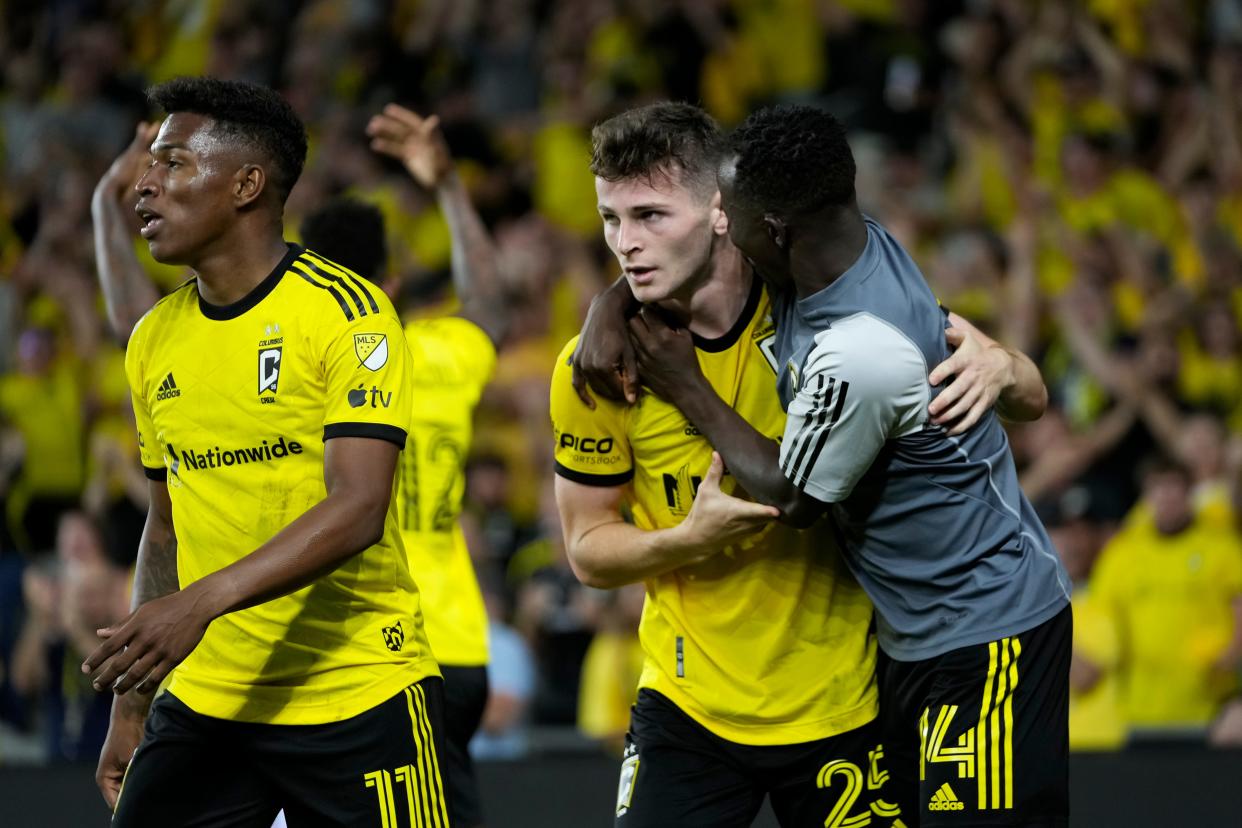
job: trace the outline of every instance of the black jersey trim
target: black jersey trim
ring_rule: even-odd
[[[307,257],[302,257],[294,264],[298,269],[312,274],[325,282],[339,286],[347,294],[356,310],[359,317],[367,316],[367,310],[358,294],[350,284],[338,276],[322,269]]]
[[[165,482],[167,479],[167,469],[164,467],[154,468],[143,466],[143,471],[146,478],[153,481]]]
[[[633,468],[628,471],[614,474],[602,475],[581,472],[565,466],[554,460],[554,470],[556,474],[571,481],[585,485],[600,487],[612,487],[622,485],[630,481],[634,475]]]
[[[341,437],[358,437],[384,440],[395,444],[400,448],[404,448],[408,436],[406,430],[399,427],[385,424],[355,422],[332,423],[325,426],[323,436],[324,441]]]
[[[730,330],[720,337],[712,339],[705,338],[691,332],[692,338],[696,348],[705,352],[716,353],[725,351],[732,347],[738,341],[742,334],[750,324],[759,306],[763,288],[761,281],[757,275],[752,274],[752,286],[745,305],[739,317]]]
[[[372,292],[374,288],[363,278],[347,268],[329,260],[310,250],[305,250],[305,257],[309,262],[313,262],[321,268],[337,274],[356,286],[361,294],[365,296],[372,312],[378,314],[380,310]]]
[[[344,315],[347,321],[353,321],[355,317],[342,295],[333,287],[329,285],[324,285],[314,280],[310,275],[295,267],[292,272],[294,272],[309,284],[315,287],[326,291],[333,296]]]
[[[206,318],[216,321],[226,321],[237,318],[256,306],[274,290],[292,264],[302,252],[300,246],[286,243],[289,249],[286,254],[267,277],[241,299],[227,305],[214,305],[206,301],[200,292],[198,297],[200,310]]]

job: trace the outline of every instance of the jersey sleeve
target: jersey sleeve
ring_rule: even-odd
[[[580,400],[572,386],[572,368],[567,364],[577,342],[576,338],[569,342],[558,357],[553,374],[550,396],[550,410],[553,429],[555,473],[564,478],[587,485],[606,487],[623,485],[633,477],[633,459],[626,430],[627,408],[595,395],[596,408],[592,410]]]
[[[921,354],[909,340],[875,318],[862,317],[822,334],[808,357],[798,390],[790,405],[780,452],[780,465],[786,477],[807,494],[828,504],[846,499],[889,439],[906,433],[925,421],[927,390],[925,365]]]
[[[476,400],[494,376],[498,357],[496,348],[490,337],[476,324],[462,317],[447,316],[415,321],[408,324],[405,329],[409,346],[415,355],[414,365],[420,365],[419,353],[425,359],[433,359],[463,386],[468,387]]]
[[[496,347],[489,336],[475,323],[460,317],[446,317],[441,319],[437,327],[442,336],[451,344],[455,353],[459,354],[479,390],[491,380],[496,369],[497,357]]]
[[[150,480],[163,481],[167,480],[167,470],[150,411],[149,401],[146,393],[145,368],[145,347],[146,337],[141,334],[141,320],[127,344],[125,359],[125,371],[135,417],[140,459],[145,476]]]
[[[404,334],[395,314],[389,311],[359,317],[346,325],[334,326],[327,342],[324,362],[326,401],[323,428],[324,440],[342,437],[362,437],[386,440],[404,448],[412,412],[413,379],[410,358]]]

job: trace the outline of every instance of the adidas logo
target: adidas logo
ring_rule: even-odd
[[[965,806],[955,795],[948,782],[945,782],[933,795],[929,803],[928,807],[930,811],[954,811],[963,810]]]
[[[179,397],[181,393],[176,384],[171,372],[169,372],[157,391],[156,400],[161,401],[172,398]]]

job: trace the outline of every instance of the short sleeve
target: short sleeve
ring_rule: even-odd
[[[928,394],[925,361],[915,345],[884,322],[863,313],[843,321],[820,335],[806,362],[798,388],[790,404],[780,452],[780,465],[786,477],[805,493],[828,504],[846,499],[888,440],[920,427],[925,420]]]
[[[576,338],[569,342],[558,357],[553,374],[550,396],[550,410],[553,429],[555,472],[562,477],[575,482],[595,486],[621,486],[633,478],[633,461],[626,429],[627,408],[593,394],[597,406],[592,410],[579,399],[572,385],[572,368],[567,364],[577,342]]]
[[[162,481],[167,480],[167,470],[155,427],[152,420],[145,382],[145,336],[139,335],[141,323],[136,328],[127,345],[125,360],[125,370],[135,417],[140,458],[145,475],[149,480]]]
[[[406,325],[405,331],[413,359],[414,370],[418,371],[422,365],[433,365],[435,374],[444,382],[457,386],[462,396],[471,395],[476,401],[495,373],[497,362],[497,350],[490,337],[476,324],[464,318],[448,316],[414,320]],[[427,378],[417,377],[420,382]]]
[[[360,437],[382,439],[404,447],[412,412],[413,383],[410,358],[404,334],[394,314],[390,311],[359,317],[347,325],[334,327],[326,346],[324,361],[326,400],[323,436],[325,440],[341,437]]]
[[[490,337],[476,324],[466,319],[458,317],[445,317],[437,321],[436,330],[460,357],[469,370],[479,389],[489,382],[495,371],[497,360],[496,348]]]

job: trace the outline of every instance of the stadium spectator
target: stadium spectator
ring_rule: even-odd
[[[637,633],[643,606],[644,587],[635,582],[611,591],[601,613],[600,626],[584,657],[579,692],[577,728],[585,735],[602,743],[612,753],[620,755],[625,745],[625,736],[630,724],[630,708],[635,701],[644,662],[644,654]]]
[[[97,758],[107,733],[112,694],[93,689],[88,678],[76,667],[98,646],[96,632],[128,614],[128,572],[109,560],[103,535],[91,518],[80,512],[68,512],[60,518],[55,553],[40,558],[24,572],[24,599],[29,612],[14,653],[12,681],[16,690],[36,704],[48,757],[52,761],[89,762]]]
[[[1115,664],[1124,718],[1132,734],[1160,728],[1205,729],[1238,686],[1238,668],[1242,663],[1242,546],[1236,536],[1196,517],[1191,498],[1192,479],[1188,468],[1174,460],[1157,456],[1147,461],[1142,472],[1143,500],[1151,512],[1151,524],[1134,524],[1117,535],[1103,551],[1090,581],[1090,598],[1115,626],[1118,644]]]
[[[53,330],[43,327],[27,327],[17,339],[17,369],[0,377],[0,428],[12,429],[21,446],[20,460],[14,459],[7,499],[9,529],[27,552],[47,552],[53,547],[59,516],[75,506],[82,490],[85,459],[82,447],[84,426],[82,394],[72,358],[60,352]]]
[[[488,667],[489,696],[480,728],[470,746],[471,755],[477,759],[515,760],[527,754],[529,741],[528,726],[529,712],[536,688],[536,666],[529,646],[524,638],[507,622],[507,603],[503,589],[495,585],[483,591],[489,618],[488,630],[490,651]]]

